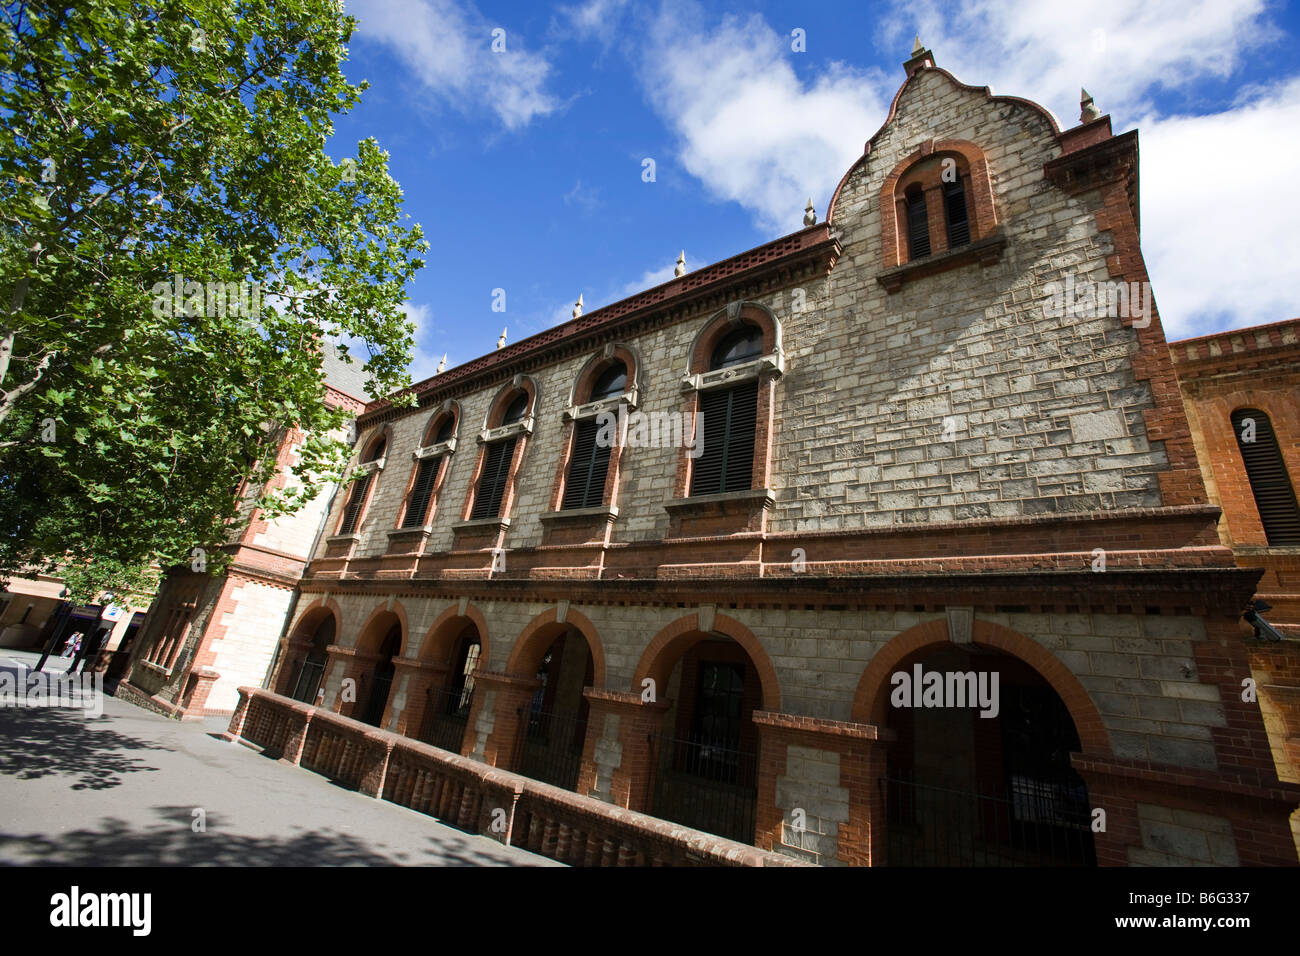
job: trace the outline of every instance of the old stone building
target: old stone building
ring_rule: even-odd
[[[963,84],[917,49],[887,116],[832,196],[824,221],[563,324],[419,383],[417,408],[372,402],[358,418],[357,458],[368,474],[337,496],[301,588],[271,685],[277,692],[581,794],[817,863],[1296,864],[1289,817],[1300,802],[1300,786],[1280,781],[1251,679],[1244,609],[1255,593],[1260,564],[1242,568],[1221,536],[1220,507],[1231,508],[1209,491],[1139,247],[1137,132],[1117,135],[1087,100],[1079,123],[1065,130],[1035,103]]]

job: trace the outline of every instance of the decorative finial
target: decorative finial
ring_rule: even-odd
[[[446,352],[440,361],[437,367],[435,374],[441,374],[445,370],[447,363],[447,355]]]
[[[924,47],[921,42],[918,35],[915,36],[914,44],[911,55],[914,57],[920,54],[924,51]]]
[[[1081,97],[1080,104],[1081,110],[1080,121],[1084,123],[1090,122],[1100,117],[1101,113],[1094,103],[1093,98],[1086,90],[1081,88]]]
[[[809,197],[805,208],[803,220],[805,226],[811,226],[816,224],[817,220],[817,216],[810,197]]]
[[[500,349],[504,347],[506,340],[507,333],[507,329],[503,327],[503,330],[498,341],[496,345],[496,349]]]
[[[572,310],[572,318],[576,319],[582,315],[583,309],[583,295],[580,293],[579,297]]]
[[[686,272],[684,249],[679,255],[674,272],[676,277],[682,277]]]

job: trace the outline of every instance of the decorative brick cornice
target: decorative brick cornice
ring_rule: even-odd
[[[766,280],[776,281],[806,273],[829,274],[842,250],[826,223],[819,223],[597,310],[435,376],[411,387],[421,408],[537,368],[566,356],[581,354],[636,327],[649,328],[675,323],[699,312],[718,308],[737,298],[745,298],[745,289]],[[393,407],[387,399],[372,402],[358,419],[359,430],[418,410]]]

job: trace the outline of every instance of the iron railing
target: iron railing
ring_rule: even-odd
[[[464,738],[471,706],[473,692],[472,688],[463,689],[429,688],[425,710],[418,736],[418,740],[459,755]]]
[[[393,672],[371,674],[369,679],[370,687],[362,722],[376,727],[380,726],[387,703],[393,679]]]
[[[520,774],[572,791],[577,787],[586,732],[587,721],[585,716],[530,710],[526,716],[521,708],[519,713],[524,726],[519,757],[516,763]]]
[[[300,664],[292,692],[289,697],[304,703],[314,704],[324,675],[326,665],[324,661],[315,661],[306,657]]]
[[[752,843],[754,838],[757,796],[756,785],[757,753],[740,749],[735,740],[721,740],[701,734],[693,734],[685,739],[653,734],[650,739],[654,777],[652,788],[652,814],[664,819],[741,842]]]
[[[893,769],[881,782],[887,809],[889,866],[1094,866],[1096,859],[1086,787],[1081,779],[1070,773],[1011,774],[1006,794],[951,789],[917,782],[912,776]]]

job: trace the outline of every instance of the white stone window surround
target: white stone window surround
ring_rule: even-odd
[[[773,372],[779,377],[784,371],[784,357],[782,351],[778,350],[745,363],[690,375],[682,379],[681,386],[683,391],[695,390],[700,391],[722,387],[727,387],[758,379],[765,373]]]

